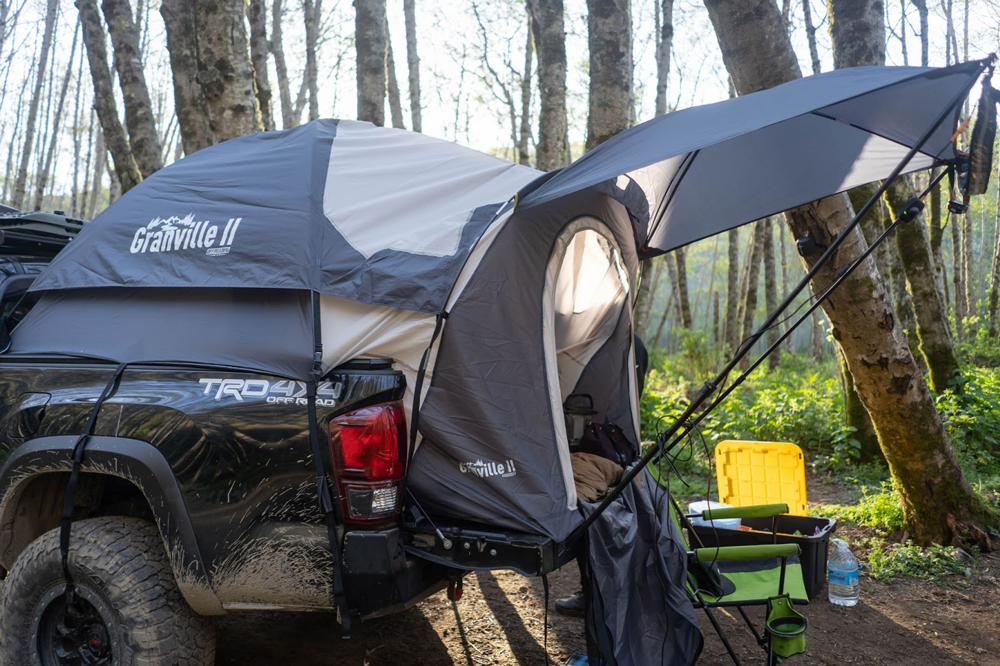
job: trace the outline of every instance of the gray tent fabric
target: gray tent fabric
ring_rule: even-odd
[[[105,359],[120,363],[151,362],[183,362],[250,370],[304,381],[309,379],[312,362],[312,335],[309,295],[303,291],[267,289],[187,289],[89,288],[45,293],[13,333],[9,354],[55,353]]]
[[[525,209],[596,186],[628,206],[635,220],[641,256],[654,256],[739,225],[885,177],[961,90],[969,90],[985,65],[978,60],[946,68],[890,67],[847,68],[800,79],[770,89],[709,105],[684,109],[653,119],[616,136],[559,171],[524,188],[519,194],[519,208]],[[923,169],[956,157],[951,139],[961,109],[956,106],[951,120],[942,123],[905,170]]]
[[[587,537],[589,613],[586,619],[588,631],[598,652],[589,656],[602,659],[607,666],[646,665],[685,666],[696,661],[703,647],[703,639],[693,607],[686,594],[687,570],[686,547],[671,518],[668,494],[660,488],[648,472],[643,471],[591,526]],[[586,516],[596,510],[597,503],[581,502],[581,510]]]

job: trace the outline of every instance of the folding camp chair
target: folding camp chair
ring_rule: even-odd
[[[794,609],[794,605],[807,604],[808,599],[798,557],[800,550],[798,544],[777,544],[713,547],[704,547],[690,522],[693,517],[707,520],[731,518],[772,518],[772,525],[777,516],[788,512],[788,505],[781,504],[712,509],[696,514],[684,515],[671,496],[670,505],[678,532],[683,537],[682,526],[688,528],[688,533],[700,547],[688,551],[689,562],[687,591],[694,607],[703,609],[736,666],[741,664],[712,611],[717,608],[736,608],[758,643],[767,653],[767,666],[773,666],[779,660],[805,651],[805,632],[808,624],[806,618]],[[766,607],[767,612],[763,632],[759,631],[747,614],[745,607]]]

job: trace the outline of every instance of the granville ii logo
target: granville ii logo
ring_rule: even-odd
[[[136,229],[130,248],[131,254],[169,252],[193,249],[205,249],[206,255],[215,256],[228,254],[232,246],[242,218],[230,218],[225,224],[213,223],[208,220],[196,221],[192,212],[184,217],[173,216],[166,218],[157,217],[147,225]]]

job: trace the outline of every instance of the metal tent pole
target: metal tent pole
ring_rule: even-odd
[[[743,342],[732,358],[713,380],[706,382],[695,398],[683,412],[658,439],[658,444],[671,440],[746,355],[755,344],[819,273],[827,262],[903,170],[913,157],[954,110],[965,98],[991,60],[987,59],[979,62],[980,70],[961,91],[955,96],[860,209],[855,214],[851,221],[827,248],[806,274],[759,328]],[[656,446],[649,449],[623,476],[621,480],[604,498],[595,511],[588,516],[567,538],[567,542],[572,542],[579,538],[608,506],[620,496],[624,489],[653,459],[659,457],[660,447]],[[859,264],[853,263],[833,285],[839,285]],[[776,347],[772,346],[754,365],[755,368]],[[726,397],[736,385],[729,388],[720,398]],[[699,421],[707,416],[707,411],[699,416]],[[719,404],[717,400],[712,403],[712,409]],[[884,232],[878,241],[886,237]],[[815,304],[809,313],[815,310]]]

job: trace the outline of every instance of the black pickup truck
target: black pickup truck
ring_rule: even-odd
[[[318,507],[306,409],[287,409],[305,403],[303,382],[209,367],[163,364],[128,366],[111,397],[103,402],[84,458],[75,498],[70,559],[89,573],[77,583],[77,609],[66,613],[58,536],[73,447],[116,366],[84,357],[0,355],[0,563],[6,574],[0,609],[0,663],[11,666],[144,665],[148,666],[207,665],[214,663],[213,615],[252,610],[336,610],[332,592],[334,569],[326,526]],[[318,416],[330,456],[344,519],[335,527],[342,546],[343,585],[349,614],[359,620],[400,610],[447,586],[460,586],[463,570],[509,567],[529,575],[550,571],[558,564],[552,543],[540,537],[502,533],[467,525],[432,523],[403,501],[408,434],[402,406],[405,379],[387,360],[356,360],[330,370],[318,386]],[[26,308],[24,297],[33,272],[45,264],[61,242],[22,228],[6,230],[0,287],[6,326],[12,327]]]

